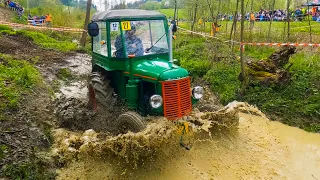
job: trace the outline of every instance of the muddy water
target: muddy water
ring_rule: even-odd
[[[109,158],[85,158],[71,163],[65,168],[58,170],[58,179],[306,179],[315,180],[320,179],[320,135],[306,132],[297,128],[287,126],[277,122],[270,121],[262,117],[240,113],[240,124],[238,133],[233,135],[226,135],[222,137],[216,137],[211,140],[199,141],[193,144],[193,148],[189,151],[177,146],[171,146],[161,150],[157,156],[151,157],[144,164],[140,165],[136,168],[119,162],[116,164]]]
[[[70,57],[64,61],[66,61],[66,63],[62,65],[59,65],[59,67],[56,67],[57,69],[66,68],[70,69],[73,75],[79,77],[81,77],[77,79],[72,81],[71,83],[67,84],[63,84],[61,88],[60,87],[60,92],[56,93],[57,97],[64,95],[68,98],[73,97],[80,99],[84,99],[87,98],[87,83],[86,78],[89,73],[90,75],[91,69],[91,57],[85,54],[77,54],[77,55]]]

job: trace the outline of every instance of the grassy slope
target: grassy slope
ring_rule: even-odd
[[[0,84],[0,94],[2,95],[0,99],[0,110],[10,109],[14,109],[18,107],[19,96],[24,93],[31,89],[35,85],[40,82],[40,75],[37,69],[31,64],[27,62],[22,60],[18,60],[14,59],[8,55],[0,54],[0,82],[5,82]]]
[[[0,54],[0,82],[6,82],[4,83],[0,83],[0,110],[11,108],[17,108],[18,104],[19,96],[34,85],[39,79],[39,74],[37,70],[28,62],[21,60],[17,60],[8,55]],[[9,27],[4,25],[0,25],[0,36],[5,34],[8,35],[20,35],[31,38],[36,44],[44,48],[53,49],[64,52],[77,50],[78,48],[76,44],[71,42],[70,37],[65,37],[58,33],[50,32],[39,32],[35,31],[21,30],[15,31]]]
[[[36,57],[27,61],[15,58],[14,55],[4,54],[0,54],[0,120],[8,124],[13,123],[12,127],[14,130],[14,122],[8,122],[8,116],[13,117],[21,105],[26,105],[22,99],[24,98],[34,90],[43,87],[47,88],[47,86],[42,83],[43,81],[40,73],[35,66],[38,60]],[[0,38],[4,35],[15,35],[24,36],[32,39],[37,44],[47,49],[53,49],[62,51],[74,50],[76,49],[76,45],[68,41],[69,37],[47,32],[47,33],[28,31],[23,30],[15,31],[6,26],[0,25]],[[15,179],[54,179],[54,173],[52,173],[46,169],[47,164],[44,165],[44,162],[32,156],[31,156],[28,162],[20,162],[16,164],[11,164],[7,165],[2,169],[0,171],[1,177],[6,176]],[[8,152],[9,147],[5,145],[0,145],[0,161]],[[50,131],[45,129],[42,131],[50,133]],[[22,123],[18,125],[23,125],[28,126]]]
[[[193,76],[198,76],[202,77],[209,82],[213,91],[216,92],[221,102],[225,104],[231,101],[236,100],[247,101],[257,106],[272,117],[288,124],[302,128],[309,131],[320,132],[320,86],[319,82],[320,76],[320,63],[319,50],[314,48],[311,52],[309,48],[303,49],[299,49],[297,53],[289,60],[294,64],[290,70],[293,75],[291,83],[288,85],[280,86],[264,87],[257,85],[253,87],[249,87],[246,91],[245,96],[240,97],[238,93],[241,84],[238,80],[238,76],[240,72],[240,62],[235,58],[239,55],[231,56],[230,47],[225,43],[221,43],[214,40],[196,37],[193,38],[189,35],[180,33],[174,47],[176,47],[174,57],[179,59],[181,66],[187,68]],[[277,49],[276,48],[264,47],[246,47],[245,56],[257,60],[266,58]],[[223,57],[221,61],[214,60],[214,51],[217,47],[217,56]]]

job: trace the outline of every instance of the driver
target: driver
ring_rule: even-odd
[[[143,45],[141,39],[139,38],[135,35],[136,29],[135,25],[131,24],[131,30],[125,31],[124,37],[125,41],[125,45],[128,56],[129,54],[133,54],[136,56],[142,56],[144,53]],[[124,57],[123,53],[122,45],[121,36],[116,37],[115,46],[117,50],[115,56],[118,57]]]

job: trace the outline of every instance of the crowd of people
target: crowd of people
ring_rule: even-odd
[[[12,10],[17,12],[19,18],[21,18],[24,12],[24,8],[18,3],[10,0],[4,0],[3,2],[5,7],[7,7],[11,9]]]
[[[31,25],[37,26],[40,25],[42,26],[43,25],[51,26],[52,17],[51,16],[49,13],[45,15],[39,16],[33,16],[29,13],[28,17],[27,18],[28,24]],[[0,0],[0,3],[3,3],[5,7],[7,7],[13,11],[16,11],[18,15],[18,16],[20,20],[23,16],[24,10],[23,6],[22,6],[17,2],[16,2],[9,0]],[[24,19],[26,19],[25,17]]]
[[[254,20],[255,21],[272,21],[270,20],[277,21],[284,21],[287,19],[287,15],[288,15],[286,10],[279,9],[275,10],[269,10],[261,9],[257,12],[251,12],[246,13],[245,18],[246,20],[250,21]],[[289,17],[291,21],[302,21],[306,16],[310,15],[312,16],[312,20],[320,22],[320,6],[318,7],[311,7],[310,6],[309,11],[307,7],[297,7],[296,9],[289,12]],[[225,15],[220,15],[220,20],[233,20],[234,16],[233,15],[223,14]],[[237,15],[237,20],[240,21],[241,19],[241,14]]]
[[[50,14],[48,12],[48,14],[40,16],[32,16],[30,13],[28,16],[28,20],[29,24],[36,26],[38,25],[43,26],[43,25],[50,26],[51,26],[51,20],[52,18]]]

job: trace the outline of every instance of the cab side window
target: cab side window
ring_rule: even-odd
[[[95,37],[93,37],[93,52],[106,56],[108,56],[107,35],[106,22],[97,22],[97,23],[99,27],[99,35]]]
[[[123,52],[122,40],[120,28],[119,22],[111,22],[110,25],[110,31],[111,49],[111,55],[112,57],[116,57],[123,58],[124,57]]]

